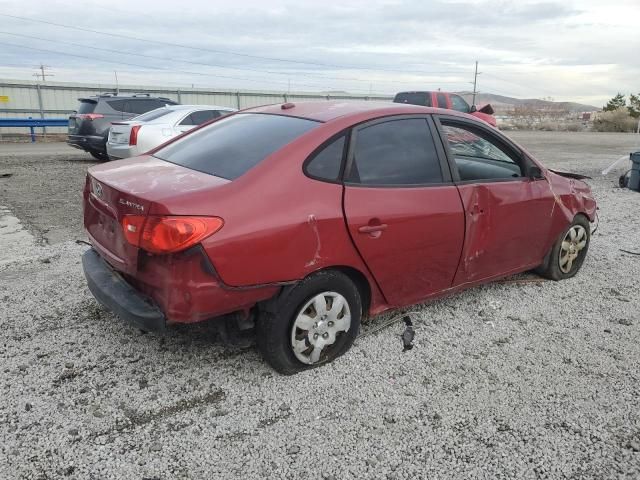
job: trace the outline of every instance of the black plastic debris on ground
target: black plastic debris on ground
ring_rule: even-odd
[[[401,336],[403,344],[403,352],[405,352],[412,349],[414,345],[413,346],[413,342],[415,335],[415,331],[413,325],[409,316],[404,316],[403,320],[405,324],[405,329]]]

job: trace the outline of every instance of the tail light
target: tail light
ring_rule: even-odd
[[[142,125],[136,125],[131,128],[130,134],[129,145],[133,146],[137,145],[138,131],[140,130],[141,126]]]
[[[151,253],[160,254],[174,253],[189,248],[221,229],[225,221],[218,217],[170,216],[151,216],[125,215],[122,220],[122,225],[125,237],[129,243]]]
[[[87,114],[80,114],[76,115],[76,118],[85,119],[91,120],[92,121],[96,119],[103,118],[104,118],[104,115],[100,114],[93,113],[89,113]]]

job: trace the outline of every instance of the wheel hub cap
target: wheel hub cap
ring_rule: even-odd
[[[326,359],[340,334],[349,330],[351,321],[349,306],[345,298],[338,293],[329,291],[321,293],[313,297],[302,307],[294,321],[291,333],[291,344],[295,357],[302,362],[308,364],[320,363]]]
[[[580,225],[574,225],[569,229],[562,242],[558,258],[560,270],[564,273],[568,273],[572,270],[575,261],[586,246],[587,242],[587,233],[584,227]]]

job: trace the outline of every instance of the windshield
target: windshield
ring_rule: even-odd
[[[233,115],[223,118],[176,141],[157,151],[154,156],[163,160],[205,173],[232,180],[243,174],[274,152],[320,124],[316,121],[280,115],[247,113]]]

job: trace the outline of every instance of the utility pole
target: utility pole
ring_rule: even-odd
[[[114,71],[115,80],[116,86],[116,96],[119,95],[119,86],[117,74],[117,71]]]
[[[473,94],[472,105],[476,105],[477,84],[478,68],[478,61],[476,61],[475,64],[475,69],[473,87]]]
[[[32,75],[39,79],[41,78],[42,82],[45,82],[47,76],[54,76],[54,74],[45,73],[45,70],[51,68],[50,66],[45,65],[41,63],[40,65],[35,67],[36,68],[40,70],[40,73],[35,73]]]

